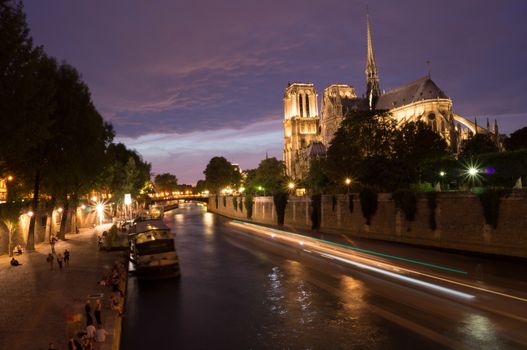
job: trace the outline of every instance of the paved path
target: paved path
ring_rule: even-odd
[[[57,349],[67,349],[67,342],[72,333],[85,325],[84,316],[81,324],[70,324],[66,322],[67,315],[77,314],[84,315],[84,305],[89,295],[104,292],[102,315],[103,326],[110,334],[105,343],[96,344],[95,350],[112,349],[114,330],[118,316],[108,307],[111,293],[110,287],[98,285],[98,282],[104,274],[111,270],[114,262],[122,256],[122,252],[108,252],[98,251],[96,236],[97,232],[102,230],[102,226],[96,229],[82,229],[79,234],[68,235],[66,241],[59,241],[56,245],[56,253],[62,253],[66,248],[71,252],[70,265],[60,271],[56,262],[51,272],[45,256],[50,252],[50,245],[45,243],[37,245],[36,251],[27,253],[17,258],[23,266],[13,267],[9,264],[10,258],[5,255],[0,256],[0,349],[12,350],[21,349],[48,349],[49,342],[54,342]]]

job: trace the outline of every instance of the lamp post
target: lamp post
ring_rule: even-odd
[[[445,175],[446,177],[446,172],[444,171],[440,171],[439,174],[440,177],[442,190],[445,188],[444,181]]]
[[[346,178],[345,181],[345,183],[347,187],[347,194],[349,194],[349,187],[351,183],[351,179],[350,178]]]
[[[97,214],[99,221],[99,225],[101,225],[103,221],[104,217],[104,205],[101,203],[100,203],[96,205],[96,208]]]
[[[288,189],[293,193],[294,190],[296,186],[295,187],[295,183],[291,182],[289,182],[288,185]]]

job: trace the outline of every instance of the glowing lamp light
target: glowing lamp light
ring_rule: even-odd
[[[348,185],[352,184],[351,183],[351,179],[350,178],[346,178],[345,180],[345,184]]]
[[[30,218],[31,217],[34,215],[33,211],[28,211],[27,214]]]
[[[63,208],[58,208],[57,210],[60,214],[63,210]]]
[[[242,193],[246,190],[245,189],[243,186],[239,188],[239,192]]]
[[[86,209],[86,205],[83,204],[79,207],[83,210]]]
[[[92,195],[91,200],[95,202],[96,200],[97,202],[97,196],[93,196]]]
[[[444,171],[440,171],[439,174],[442,178],[443,177],[446,175],[446,172]]]
[[[467,171],[470,176],[476,176],[478,174],[479,170],[477,168],[473,167],[469,167]]]
[[[295,188],[295,184],[292,182],[291,181],[288,185],[288,188],[292,190],[293,189]]]
[[[11,181],[15,178],[13,176],[9,175],[7,178],[8,181]]]

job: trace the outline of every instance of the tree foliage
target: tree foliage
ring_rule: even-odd
[[[327,158],[322,164],[322,175],[317,167],[307,176],[311,183],[323,182],[325,175],[341,189],[344,179],[350,177],[355,185],[374,187],[378,190],[385,191],[392,191],[398,188],[406,188],[411,184],[419,181],[422,163],[429,159],[434,159],[447,154],[447,144],[441,137],[422,122],[410,122],[398,128],[396,121],[387,114],[376,111],[361,111],[352,113],[345,118],[332,141],[328,150]]]
[[[285,170],[285,166],[283,162],[278,160],[274,157],[268,158],[261,161],[256,169],[248,171],[247,177],[245,183],[246,190],[250,193],[254,193],[259,192],[258,188],[262,188],[266,194],[274,195],[286,191],[287,187],[287,178]]]
[[[499,150],[495,143],[488,134],[476,134],[471,137],[467,140],[463,142],[462,146],[462,150],[460,156],[462,158],[468,159],[481,154],[490,153],[499,151]]]
[[[230,186],[235,187],[239,185],[241,179],[241,175],[235,168],[226,158],[222,157],[213,157],[209,162],[204,170],[205,180],[209,191],[213,193],[217,193],[223,188]]]
[[[159,174],[155,175],[154,179],[154,183],[157,190],[157,191],[164,192],[170,192],[170,193],[177,190],[178,188],[177,178],[174,174],[166,173],[162,173],[164,174]]]
[[[509,151],[513,151],[521,149],[527,149],[527,127],[523,127],[510,134],[510,135],[505,141],[505,145],[507,150]]]

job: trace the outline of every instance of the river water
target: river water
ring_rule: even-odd
[[[165,221],[176,233],[176,247],[180,260],[182,276],[179,280],[166,281],[140,282],[134,277],[129,278],[126,312],[123,326],[122,349],[363,349],[441,349],[445,346],[431,340],[431,336],[419,331],[421,312],[397,304],[381,293],[377,293],[362,279],[334,271],[324,271],[296,259],[294,254],[271,251],[250,240],[242,239],[234,233],[228,219],[207,212],[202,205],[186,204],[179,209],[166,214]],[[429,319],[423,322],[434,322]]]

